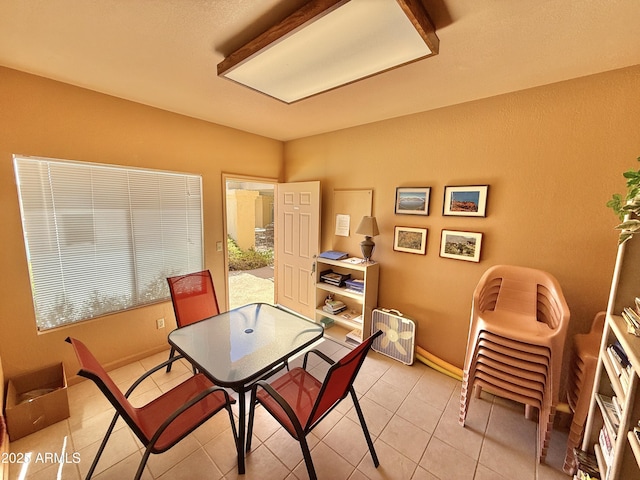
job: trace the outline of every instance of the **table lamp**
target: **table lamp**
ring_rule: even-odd
[[[361,221],[356,231],[357,234],[365,235],[365,239],[360,244],[363,257],[365,262],[370,261],[375,245],[371,238],[379,234],[376,218],[371,216],[364,216]]]

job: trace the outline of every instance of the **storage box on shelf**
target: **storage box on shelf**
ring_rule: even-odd
[[[633,238],[625,244],[619,247],[618,252],[595,377],[590,408],[582,447],[583,451],[593,451],[597,459],[601,478],[605,480],[640,478],[640,444],[634,431],[640,419],[640,392],[638,388],[640,381],[640,338],[628,332],[627,322],[622,315],[625,308],[635,308],[635,298],[640,295],[640,271],[637,267],[640,260],[640,238]]]
[[[375,262],[360,263],[357,259],[335,260],[318,257],[316,273],[316,321],[325,324],[325,335],[343,342],[359,343],[371,335],[371,317],[373,309],[377,307],[379,264]]]

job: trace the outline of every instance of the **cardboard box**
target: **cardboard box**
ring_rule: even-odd
[[[59,363],[49,367],[17,376],[9,380],[6,394],[7,400],[5,412],[9,435],[11,442],[16,440],[69,417],[69,407],[66,377],[63,364]]]

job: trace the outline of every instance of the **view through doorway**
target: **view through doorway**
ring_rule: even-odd
[[[276,183],[265,180],[258,181],[246,178],[229,176],[225,178],[226,202],[226,218],[229,309],[255,302],[275,303],[274,252],[274,195]]]

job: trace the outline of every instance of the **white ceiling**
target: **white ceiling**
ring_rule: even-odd
[[[478,99],[623,67],[640,64],[640,0],[424,0],[440,41],[440,54],[289,106],[217,76],[215,67],[227,55],[296,9],[305,0],[0,0],[0,65],[39,75],[100,92],[280,140],[288,140]]]

